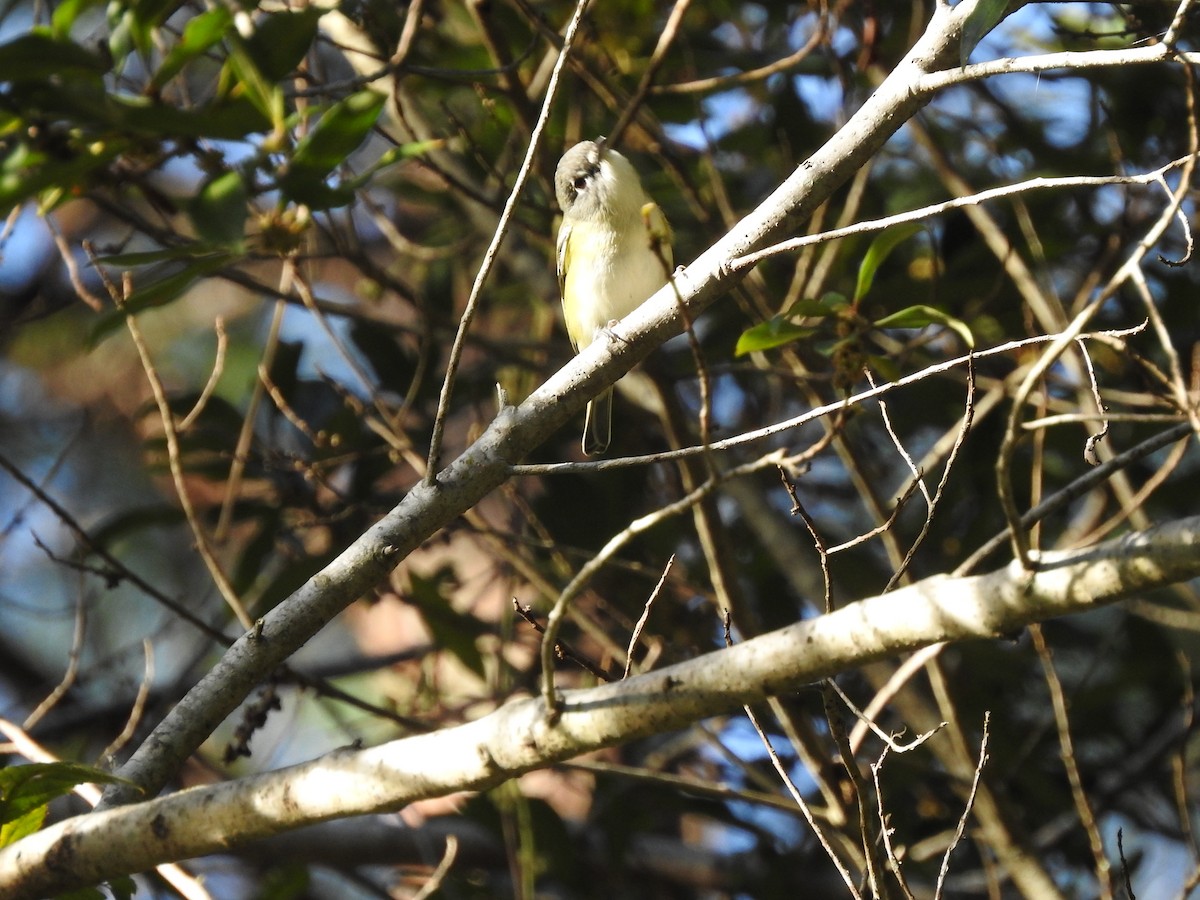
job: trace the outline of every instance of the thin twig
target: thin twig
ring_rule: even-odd
[[[634,651],[646,624],[648,620],[653,603],[659,596],[674,562],[676,556],[672,554],[666,564],[659,580],[644,605],[643,610],[632,632],[626,653],[626,659],[622,679],[627,679],[630,675],[633,663]]]
[[[892,590],[903,576],[931,528],[934,513],[943,494],[959,452],[971,428],[974,417],[975,372],[973,359],[968,355],[967,374],[967,393],[962,421],[955,440],[944,467],[942,475],[932,498],[927,496],[927,514],[920,531],[911,544],[900,566],[893,574],[885,587],[884,592]]]
[[[633,94],[624,107],[616,123],[611,130],[607,140],[613,145],[617,145],[626,128],[640,109],[651,86],[652,81],[659,71],[667,53],[677,37],[682,20],[692,0],[676,0],[659,36],[657,44]]]
[[[1014,352],[1030,346],[1050,343],[1061,338],[1062,333],[1013,340],[994,347],[929,365],[919,371],[827,404],[814,407],[803,414],[711,443],[706,447],[702,445],[645,455],[586,462],[516,465],[509,467],[509,473],[516,476],[535,475],[571,474],[658,464],[713,451],[721,451],[766,439],[837,412],[851,409],[875,398],[966,365],[971,359],[978,360]],[[1088,337],[1110,332],[1099,332],[1082,335]]]
[[[1053,662],[1053,658],[1040,624],[1029,625],[1029,634],[1043,669],[1044,675],[1050,694],[1060,747],[1060,757],[1066,772],[1077,814],[1084,829],[1096,866],[1095,875],[1098,881],[1099,895],[1103,900],[1112,900],[1114,895],[1111,868],[1093,809],[1084,789],[1071,734],[1067,699]]]
[[[1115,472],[1152,453],[1163,447],[1191,436],[1193,427],[1188,423],[1182,423],[1148,439],[1087,472],[1061,490],[1055,493],[1021,516],[1020,523],[1022,528],[1027,528],[1068,504],[1107,479]],[[953,571],[955,577],[971,573],[989,554],[1002,547],[1010,535],[1006,531],[997,534],[982,545]]]
[[[770,257],[815,244],[825,243],[847,237],[880,231],[905,223],[922,221],[955,209],[980,205],[989,201],[1032,191],[1079,187],[1104,187],[1112,185],[1144,185],[1158,182],[1163,175],[1177,168],[1188,166],[1192,160],[1190,156],[1176,159],[1157,169],[1139,175],[1041,177],[973,193],[969,196],[956,198],[887,217],[862,222],[829,231],[788,240],[730,260],[726,267],[731,271],[737,271],[754,266]]]
[[[890,827],[888,815],[885,811],[883,793],[880,777],[884,761],[891,748],[890,744],[885,744],[877,760],[870,765],[876,798],[877,814],[888,866],[896,882],[908,900],[916,900],[904,876],[900,860],[891,840],[894,829]],[[886,892],[880,891],[878,896],[887,896]],[[829,684],[834,684],[830,679]]]
[[[686,511],[712,493],[723,481],[753,473],[768,466],[777,465],[783,451],[778,451],[710,478],[683,497],[631,522],[628,526],[609,540],[593,558],[586,563],[560,593],[547,617],[541,651],[543,696],[549,713],[555,716],[559,709],[559,700],[554,685],[554,646],[565,615],[571,603],[582,591],[587,581],[623,547],[636,536],[672,517]]]
[[[988,760],[987,748],[989,739],[990,710],[984,712],[983,729],[978,760],[975,770],[970,791],[953,837],[943,856],[935,889],[935,900],[941,896],[949,869],[950,856],[961,840],[965,832],[967,822],[979,789],[982,772]]]
[[[862,900],[862,896],[857,887],[850,873],[836,853],[790,775],[775,751],[768,735],[761,725],[751,706],[747,704],[743,708],[765,749],[777,774],[804,817],[807,823],[845,883],[852,897]],[[732,625],[729,613],[726,609],[723,620],[724,639],[727,647],[733,646]]]
[[[158,410],[166,441],[168,461],[178,499],[195,540],[197,550],[222,596],[244,629],[249,630],[253,622],[217,559],[208,535],[192,502],[183,465],[178,431],[166,392],[134,314],[128,311],[126,300],[132,292],[131,276],[126,272],[120,289],[111,282],[101,269],[97,266],[113,301],[124,314],[126,325],[136,349]],[[85,244],[85,248],[95,264],[95,258],[89,246]]]
[[[730,75],[718,76],[673,84],[656,85],[651,88],[652,95],[708,93],[727,90],[740,86],[763,81],[774,75],[792,70],[807,58],[810,54],[825,38],[828,32],[828,16],[823,14],[816,19],[818,23],[802,46],[792,54],[758,68]]]
[[[826,683],[839,697],[856,718],[868,728],[893,752],[900,754],[908,752],[920,746],[949,724],[943,721],[938,725],[919,735],[907,744],[900,744],[894,736],[885,732],[855,704],[833,679],[827,679]]]
[[[102,761],[114,758],[133,736],[141,723],[153,683],[155,674],[155,660],[153,646],[149,638],[143,638],[143,648],[145,663],[143,677],[123,729],[104,750],[99,757]]]
[[[426,882],[417,893],[410,900],[426,900],[439,890],[443,881],[450,871],[457,856],[458,844],[458,837],[450,833],[446,838],[446,845],[442,860]]]
[[[217,316],[214,323],[214,327],[217,343],[213,365],[209,378],[206,383],[192,409],[178,424],[178,430],[182,433],[187,431],[202,413],[216,388],[223,371],[228,342],[223,316]]]
[[[610,682],[614,680],[608,673],[564,641],[556,639],[553,643],[554,654],[561,659],[568,660],[575,663],[603,682]],[[539,622],[531,606],[521,604],[515,597],[513,603],[514,609],[545,641],[546,627]]]
[[[779,472],[785,488],[792,501],[791,514],[800,516],[810,534],[818,554],[823,578],[823,606],[825,613],[833,612],[831,577],[828,562],[829,555],[825,543],[818,530],[816,524],[799,499],[795,486],[788,478],[784,469],[780,467]]]
[[[68,657],[68,664],[63,676],[55,687],[26,718],[22,724],[22,728],[27,731],[32,730],[36,725],[59,701],[76,682],[87,621],[87,604],[85,595],[82,590],[76,600],[75,625]]]
[[[234,506],[241,493],[241,484],[249,458],[258,411],[266,390],[261,378],[255,380],[243,419],[226,482],[224,494],[213,539],[218,545],[223,543],[228,534],[231,525]],[[258,369],[262,371],[269,371],[273,364],[279,345],[279,336],[286,304],[282,299],[276,301]],[[281,276],[281,292],[286,293],[290,290],[294,267],[290,260],[285,260]]]
[[[467,336],[478,307],[483,290],[533,165],[543,132],[548,122],[553,101],[557,94],[562,72],[567,62],[581,21],[589,0],[578,0],[563,39],[563,44],[549,81],[538,120],[531,134],[526,154],[504,206],[491,241],[478,271],[465,307],[449,356],[432,430],[424,480],[431,486],[436,484],[444,432],[449,412],[450,401]]]

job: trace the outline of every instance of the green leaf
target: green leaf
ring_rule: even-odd
[[[971,53],[980,42],[1002,19],[1007,7],[1007,0],[980,0],[964,24],[960,47],[960,65],[966,66]]]
[[[132,783],[104,771],[80,764],[67,762],[59,762],[11,766],[0,770],[0,847],[6,846],[38,829],[43,821],[49,802],[70,792],[75,786],[85,783]]]
[[[102,0],[63,0],[54,10],[51,19],[50,31],[53,37],[60,40],[68,38],[71,29],[81,14],[91,8],[102,4]]]
[[[80,148],[79,155],[60,160],[49,156],[23,143],[17,145],[0,163],[0,217],[7,216],[12,209],[29,199],[51,189],[67,192],[76,185],[86,181],[89,175],[107,165],[121,150],[115,143],[95,142],[86,148]]]
[[[782,315],[786,318],[826,318],[836,313],[849,305],[844,295],[834,292],[828,292],[819,299],[807,298],[802,298],[794,302]]]
[[[113,896],[113,900],[132,900],[137,891],[137,886],[132,876],[125,875],[117,877],[105,882]]]
[[[177,74],[186,65],[206,52],[225,36],[233,21],[232,14],[222,5],[194,17],[188,22],[178,43],[172,47],[153,76],[150,85],[151,89],[157,90]]]
[[[874,322],[875,328],[922,328],[931,325],[941,325],[952,329],[961,336],[968,348],[974,348],[973,335],[966,323],[933,307],[922,305],[916,305],[898,311]]]
[[[41,805],[27,811],[0,825],[0,848],[8,846],[40,830],[45,820],[48,810],[48,805]]]
[[[777,347],[812,335],[816,329],[796,325],[780,316],[776,316],[747,330],[741,334],[735,348],[735,356],[740,356]]]
[[[341,192],[331,188],[325,182],[326,177],[355,150],[359,147],[375,124],[386,98],[382,93],[366,90],[352,95],[330,107],[297,146],[288,167],[279,180],[279,186],[289,199],[316,208],[328,208],[330,200],[339,199]]]
[[[229,171],[208,181],[187,205],[187,211],[197,232],[203,240],[211,244],[240,246],[245,236],[245,221],[247,217],[247,190],[241,174],[236,171]]]
[[[274,13],[258,21],[254,33],[246,40],[245,45],[258,70],[268,82],[278,82],[295,69],[306,56],[316,37],[319,20],[329,10],[316,4],[302,10]]]
[[[210,105],[189,110],[171,106],[148,97],[136,97],[124,95],[110,95],[106,100],[107,108],[115,126],[125,131],[141,134],[160,140],[166,136],[191,137],[207,137],[216,139],[241,140],[251,134],[268,130],[273,122],[246,99],[219,100]]]
[[[871,243],[859,268],[858,278],[854,297],[856,302],[861,299],[868,293],[878,269],[896,246],[923,230],[921,223],[909,223],[883,230]]]
[[[269,121],[274,130],[282,130],[284,118],[284,106],[282,90],[279,84],[271,81],[261,71],[253,55],[247,48],[247,43],[235,32],[230,32],[227,42],[229,50],[227,70],[233,77],[242,91],[240,99],[246,100],[264,117]],[[223,96],[224,91],[218,93]]]
[[[56,39],[43,31],[34,31],[0,46],[0,82],[42,82],[55,75],[69,81],[80,74],[92,76],[107,73],[111,67],[109,59],[72,41]]]

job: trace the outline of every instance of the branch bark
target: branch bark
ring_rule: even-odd
[[[963,23],[978,3],[968,0],[952,7],[939,1],[926,32],[899,65],[834,138],[807,160],[763,203],[614,330],[617,339],[595,342],[518,407],[505,407],[482,436],[435,478],[416,486],[403,501],[330,564],[261,620],[261,626],[240,638],[209,673],[171,711],[118,773],[152,795],[162,789],[187,758],[256,686],[345,607],[381,581],[404,557],[510,477],[510,469],[582,408],[586,400],[623,375],[682,327],[681,302],[690,320],[726,293],[743,275],[728,268],[729,261],[768,244],[799,225],[882,146],[891,135],[934,96],[914,89],[927,74],[956,65]],[[119,784],[107,790],[101,808],[138,800],[139,791]]]
[[[156,864],[221,851],[249,840],[338,817],[396,810],[411,802],[464,790],[484,790],[523,773],[584,753],[667,731],[786,692],[854,666],[935,643],[1008,634],[1034,621],[1090,610],[1119,599],[1200,576],[1200,517],[1191,517],[1079,551],[1040,554],[1035,571],[1024,571],[1015,563],[985,575],[963,578],[937,576],[662,670],[604,686],[565,693],[561,718],[551,724],[541,698],[520,698],[471,723],[362,750],[344,750],[289,768],[63,821],[0,851],[0,895],[14,900],[44,896],[150,868]]]

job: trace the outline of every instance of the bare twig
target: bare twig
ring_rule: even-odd
[[[973,358],[968,355],[967,372],[967,393],[962,421],[953,445],[945,463],[942,476],[931,499],[926,491],[927,507],[927,514],[920,531],[911,544],[900,567],[893,573],[884,591],[893,589],[904,575],[917,551],[923,542],[932,524],[934,513],[946,487],[958,453],[970,430],[974,417],[975,376]]]
[[[417,893],[413,895],[412,900],[426,900],[437,892],[441,886],[443,881],[450,871],[457,856],[458,844],[458,839],[455,835],[451,834],[446,836],[446,847],[442,858],[437,867],[426,882]]]
[[[216,586],[243,628],[249,630],[252,622],[240,599],[217,559],[208,535],[191,500],[183,467],[177,426],[163,385],[142,334],[135,315],[127,310],[125,303],[132,290],[131,278],[127,272],[120,288],[111,283],[101,268],[97,267],[116,306],[124,312],[126,325],[138,354],[157,407],[166,439],[168,462],[179,502],[194,537],[197,549]],[[84,245],[91,257],[91,248]]]
[[[553,643],[553,651],[558,658],[572,661],[602,681],[609,682],[614,680],[608,673],[564,641],[556,639]],[[522,604],[514,598],[513,602],[514,610],[542,637],[545,644],[546,627],[538,621],[532,607]]]
[[[67,668],[59,682],[52,690],[25,719],[21,727],[27,731],[32,730],[36,725],[59,701],[76,682],[87,621],[87,601],[83,591],[76,597],[75,622],[71,647],[69,651]]]
[[[548,711],[555,715],[559,708],[559,701],[554,686],[553,648],[564,617],[572,601],[583,589],[588,580],[623,547],[636,536],[673,516],[683,513],[710,494],[722,481],[750,474],[768,466],[777,465],[783,451],[779,451],[735,468],[709,479],[683,497],[635,520],[608,541],[595,556],[584,565],[558,596],[547,618],[541,653],[544,697]]]
[[[1095,872],[1101,899],[1112,900],[1114,895],[1110,862],[1105,851],[1102,837],[1090,802],[1084,789],[1071,734],[1067,700],[1054,665],[1052,654],[1046,642],[1040,624],[1032,624],[1028,629],[1035,649],[1041,662],[1046,682],[1049,689],[1060,746],[1060,757],[1066,772],[1077,814],[1084,828],[1096,866]]]
[[[492,238],[476,276],[450,352],[432,430],[424,480],[430,486],[435,486],[450,401],[467,336],[477,310],[481,295],[529,175],[558,90],[562,72],[570,55],[576,34],[589,0],[577,0],[574,12],[563,38],[563,45],[549,81],[537,122],[531,133],[526,154],[509,194]]]
[[[633,664],[634,651],[648,620],[653,603],[659,596],[676,557],[672,554],[665,565],[662,575],[644,605],[642,613],[634,627],[628,645],[624,670],[622,679],[630,677]]]
[[[806,821],[827,855],[841,876],[851,896],[858,900],[862,900],[862,896],[857,887],[850,873],[836,853],[790,775],[775,751],[768,735],[761,725],[751,706],[747,704],[743,709],[764,747],[777,774],[804,817]],[[723,621],[724,637],[727,648],[733,646],[731,619],[726,609]]]
[[[988,760],[987,747],[989,739],[990,711],[985,711],[978,761],[975,769],[970,791],[953,837],[943,856],[935,890],[935,900],[941,897],[949,870],[950,857],[964,835],[968,819],[978,793],[983,770]]]
[[[223,316],[218,316],[213,324],[217,340],[217,345],[212,370],[207,381],[191,411],[179,422],[178,427],[180,433],[186,432],[201,414],[206,406],[220,379],[223,372],[228,341],[224,326],[224,320]]]
[[[141,722],[154,680],[155,670],[154,647],[148,638],[144,638],[142,643],[145,661],[144,673],[124,728],[104,750],[100,755],[101,760],[113,759],[133,736]]]

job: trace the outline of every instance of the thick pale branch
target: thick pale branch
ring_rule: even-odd
[[[556,431],[605,385],[609,385],[681,328],[681,304],[690,319],[726,293],[742,276],[727,269],[728,261],[766,245],[800,224],[880,148],[893,133],[933,97],[912,90],[925,74],[955,66],[963,23],[977,3],[967,0],[952,7],[939,3],[924,36],[837,135],[794,172],[769,198],[648,302],[614,329],[621,337],[611,342],[597,341],[517,408],[504,408],[483,436],[450,466],[420,486],[325,569],[265,617],[261,628],[242,637],[160,724],[119,773],[154,794],[164,786],[184,761],[262,680],[346,606],[376,584],[411,551],[471,507],[510,476],[512,466]],[[119,787],[106,792],[104,805],[137,800],[137,792]]]
[[[561,718],[552,724],[539,697],[518,699],[476,722],[363,750],[345,750],[280,771],[188,791],[139,804],[66,820],[0,851],[0,895],[13,900],[36,897],[150,868],[157,863],[221,851],[248,840],[336,817],[394,810],[419,799],[487,788],[525,772],[593,750],[683,727],[698,720],[790,691],[844,669],[934,643],[1007,634],[1035,621],[1088,610],[1142,592],[1200,576],[1200,517],[1194,517],[1079,551],[1041,555],[1033,572],[1015,565],[970,579],[938,576],[662,670],[593,689],[565,693]]]

